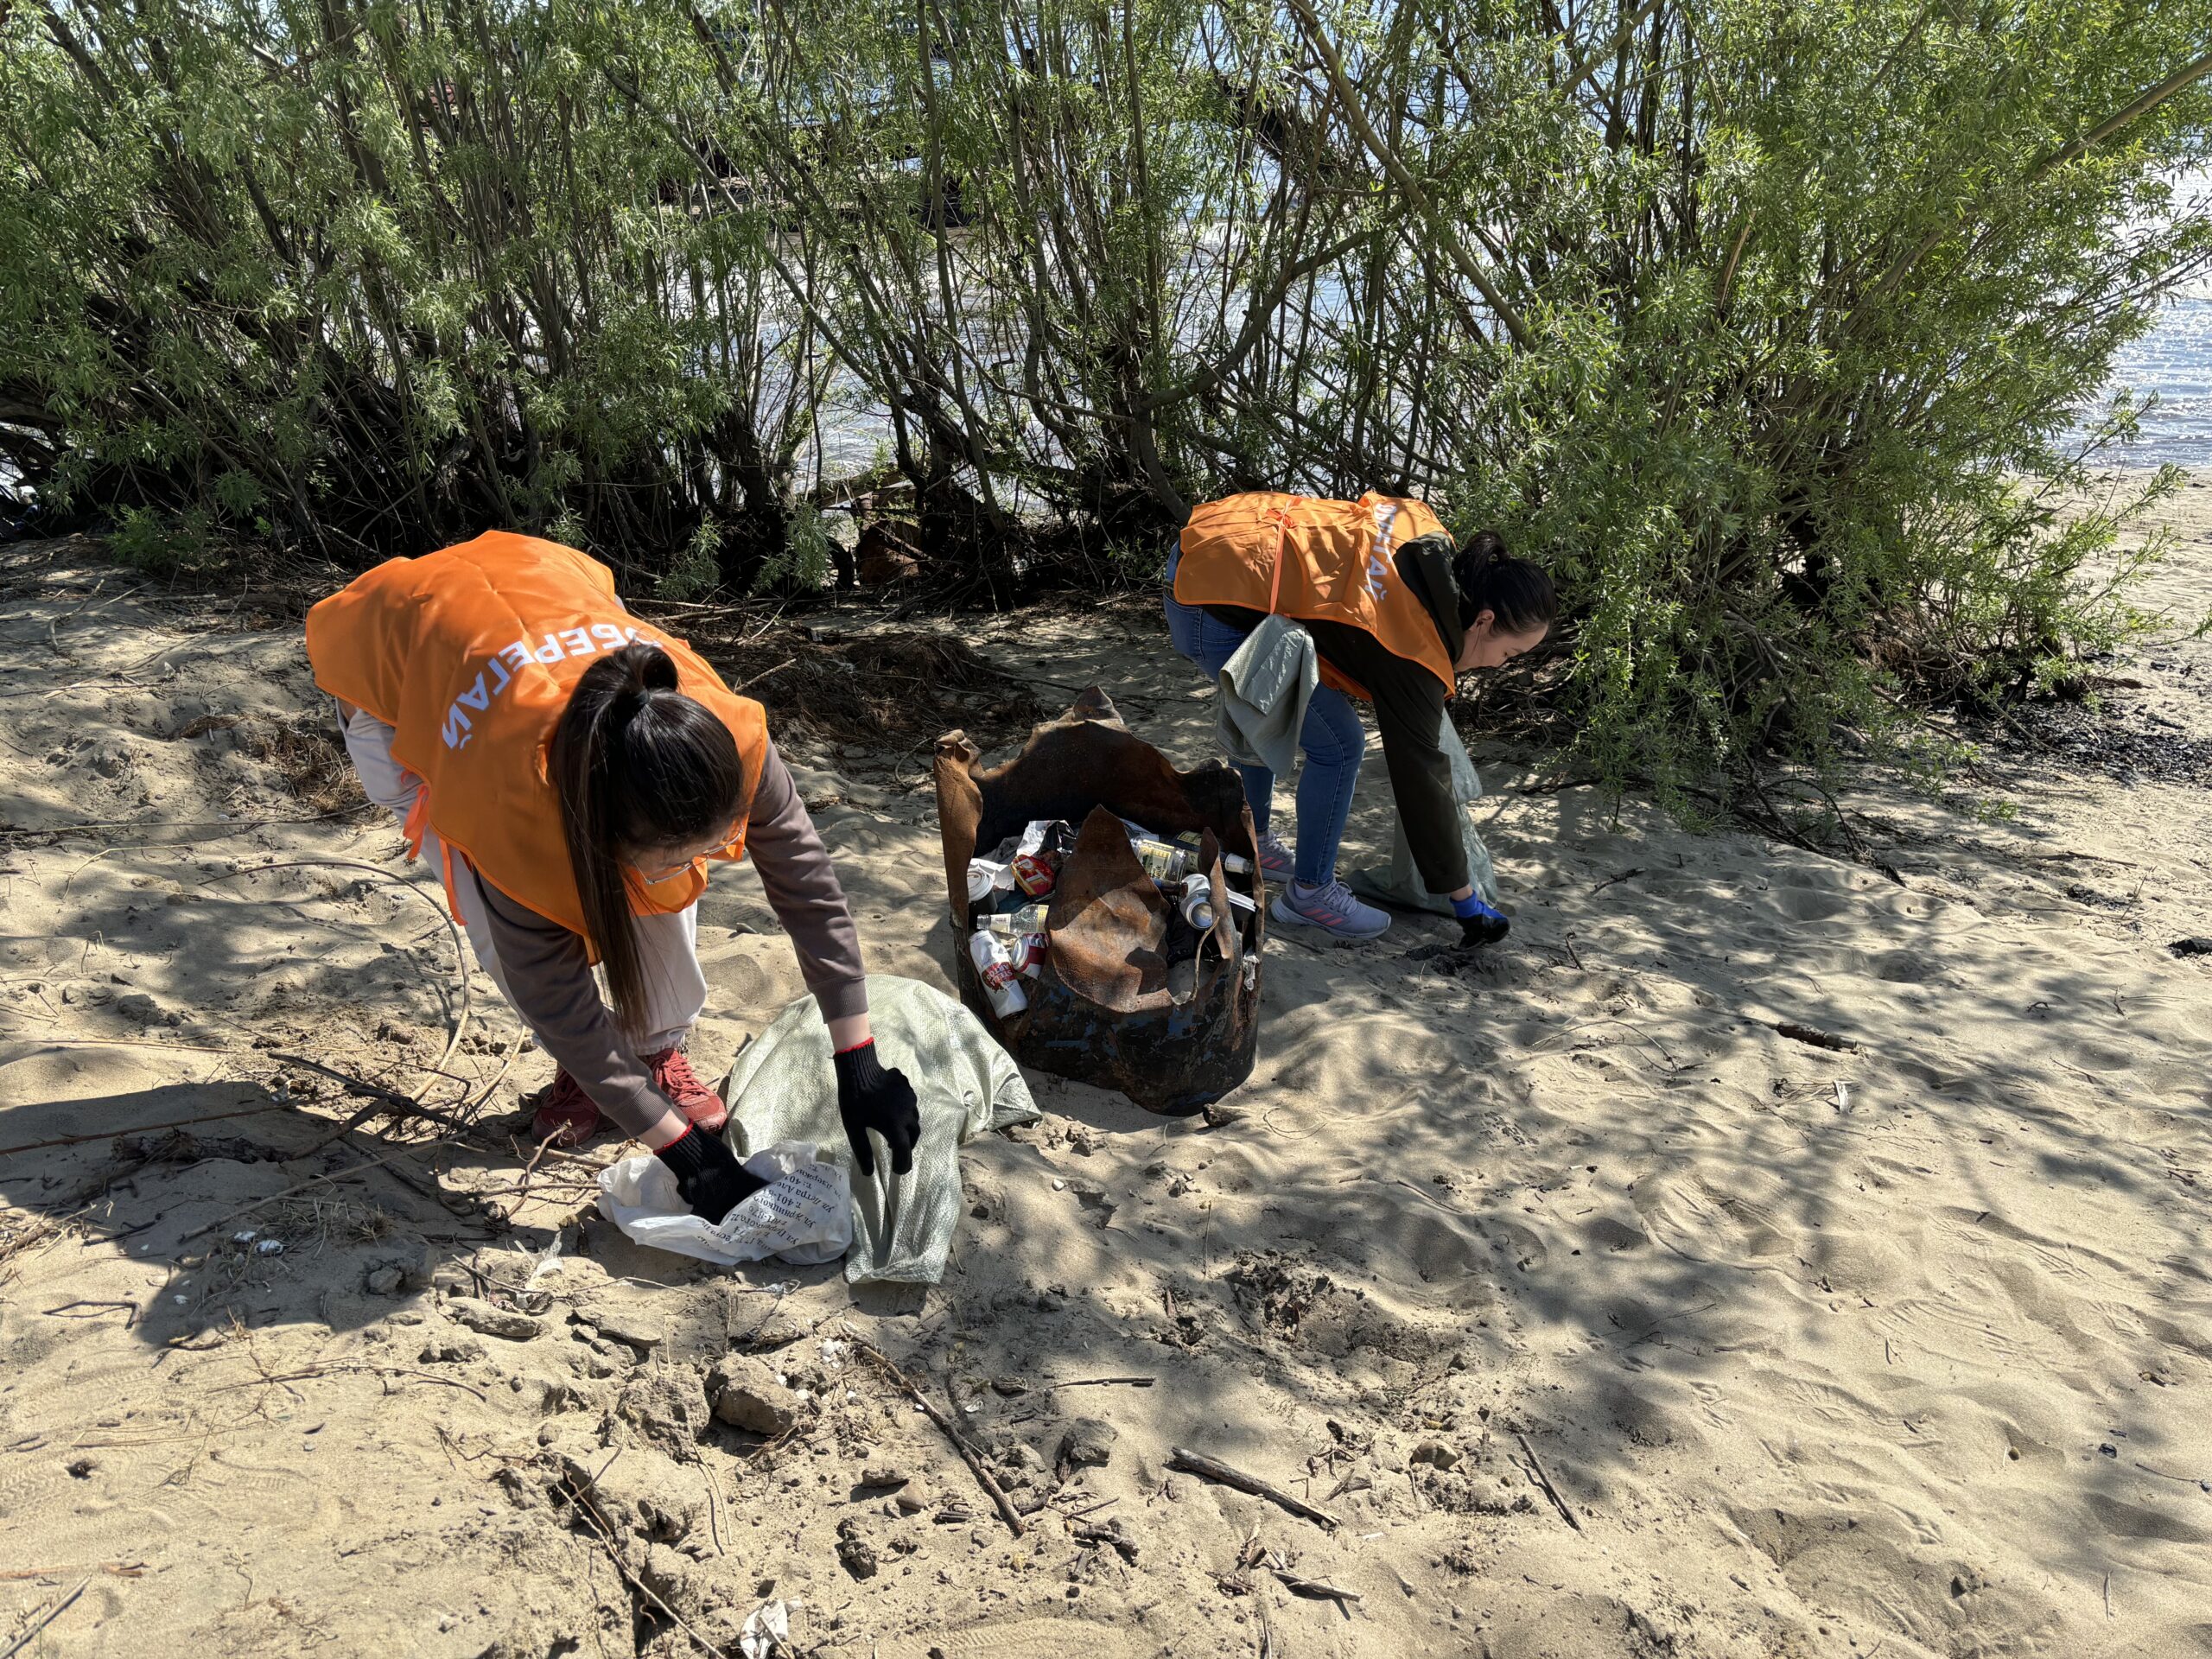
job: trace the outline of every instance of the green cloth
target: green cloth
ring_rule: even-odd
[[[1310,701],[1319,683],[1318,653],[1311,637],[1295,620],[1271,614],[1248,635],[1217,675],[1217,740],[1236,766],[1265,767],[1278,776],[1287,777],[1296,768],[1302,728]]]
[[[866,982],[871,1027],[883,1065],[902,1071],[917,1093],[922,1129],[908,1175],[894,1176],[880,1138],[874,1141],[876,1173],[864,1179],[855,1166],[839,1115],[830,1033],[810,994],[791,1005],[739,1054],[719,1090],[731,1111],[725,1139],[741,1160],[778,1142],[801,1141],[817,1146],[821,1160],[845,1166],[853,1185],[855,1236],[846,1260],[846,1279],[936,1283],[941,1279],[963,1205],[957,1148],[979,1133],[1036,1121],[1040,1116],[1018,1066],[965,1007],[925,983],[897,976],[871,976]]]

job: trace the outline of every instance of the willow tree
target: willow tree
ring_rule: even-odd
[[[709,207],[691,157],[631,117],[597,68],[613,37],[677,96],[706,96],[713,85],[686,19],[666,11],[460,3],[439,9],[360,3],[87,3],[12,7],[0,23],[0,453],[47,502],[89,502],[123,524],[128,544],[157,555],[229,531],[291,541],[349,563],[439,544],[494,524],[584,537],[613,560],[660,569],[684,548],[715,548],[746,569],[780,550],[793,466],[827,364],[804,316],[784,327],[771,300],[758,213]]]
[[[1016,596],[1070,544],[1154,561],[1191,503],[1235,487],[1421,493],[1461,530],[1493,525],[1560,570],[1571,602],[1552,690],[1590,759],[1675,787],[1780,753],[1817,762],[1918,699],[2004,695],[2131,625],[2124,592],[2106,580],[2116,524],[2171,485],[2154,478],[2106,511],[2066,515],[2131,412],[2076,422],[2162,296],[2212,260],[2212,220],[2174,182],[2212,156],[2212,0],[642,0],[624,3],[45,0],[0,14],[0,454],[31,495],[119,519],[135,546],[162,525],[262,531],[356,562],[505,523],[551,530],[701,585],[795,573],[787,543],[824,426],[871,410],[936,577],[950,591]]]

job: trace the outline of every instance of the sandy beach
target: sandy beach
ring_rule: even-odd
[[[1996,750],[1937,802],[1870,772],[1842,796],[1868,846],[1854,862],[1738,833],[1691,835],[1644,802],[1555,788],[1542,758],[1476,748],[1491,793],[1477,807],[1515,932],[1472,973],[1434,971],[1444,923],[1403,918],[1376,944],[1325,950],[1270,938],[1258,1070],[1221,1122],[1159,1119],[1088,1086],[1033,1076],[1044,1120],[963,1154],[968,1212],[941,1287],[853,1294],[834,1268],[716,1270],[631,1245],[590,1210],[590,1170],[616,1149],[532,1162],[515,1109],[551,1069],[456,946],[430,877],[335,771],[294,613],[251,594],[188,601],[74,541],[0,548],[0,1637],[28,1655],[380,1653],[491,1659],[733,1651],[749,1614],[784,1603],[796,1655],[1016,1656],[1484,1655],[1491,1659],[2138,1659],[2212,1651],[2212,962],[2169,947],[2212,932],[2212,794],[2184,774],[2212,752],[2212,642],[2163,638],[2107,665],[2100,719],[2176,767]],[[949,987],[949,930],[925,748],[792,742],[797,776],[851,894],[871,969]],[[996,618],[970,638],[1048,706],[1092,680],[1182,766],[1211,752],[1211,695],[1138,599],[1089,613]],[[713,1076],[803,988],[750,871],[717,874],[700,930],[715,996],[695,1051]],[[2167,512],[2177,547],[2145,596],[2190,624],[2212,609],[2212,477],[2199,477]],[[1016,1537],[941,1433],[864,1356],[874,1345],[952,1410],[1023,1518]],[[1169,1466],[1176,1446],[1222,1460],[1325,1512],[1329,1523]],[[473,1135],[383,1119],[334,1072],[480,1122]],[[1388,785],[1370,754],[1345,861],[1388,855]],[[1003,754],[1021,728],[1001,718],[972,734]]]

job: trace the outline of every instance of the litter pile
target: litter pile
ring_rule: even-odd
[[[1063,866],[1077,843],[1077,830],[1065,819],[1030,822],[1019,836],[1003,839],[989,856],[972,858],[966,868],[971,957],[995,1013],[1003,1019],[1026,1010],[1029,998],[1020,981],[1039,976],[1049,951],[1048,904]],[[1169,991],[1177,1001],[1185,1001],[1195,986],[1199,963],[1223,904],[1241,916],[1257,909],[1254,895],[1224,883],[1217,896],[1212,880],[1199,868],[1203,853],[1198,835],[1157,836],[1142,826],[1122,818],[1132,851],[1169,906],[1165,950]],[[1221,868],[1250,886],[1251,861],[1224,852]]]
[[[963,1000],[1022,1065],[1122,1092],[1148,1110],[1179,1115],[1199,1111],[1249,1077],[1256,1047],[1265,923],[1254,831],[1240,777],[1217,760],[1185,772],[1128,728],[1105,693],[1089,687],[1061,719],[1037,726],[1018,755],[989,769],[961,731],[939,738],[934,770],[950,921],[949,964]]]

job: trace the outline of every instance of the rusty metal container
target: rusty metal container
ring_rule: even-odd
[[[950,964],[963,1000],[1023,1065],[1120,1091],[1154,1113],[1188,1116],[1229,1092],[1250,1075],[1256,1047],[1266,902],[1251,820],[1238,774],[1217,760],[1185,773],[1126,728],[1108,696],[1091,687],[1061,719],[1035,727],[1021,753],[998,768],[978,768],[979,753],[960,731],[948,734],[936,744],[935,779],[953,931]],[[966,865],[1034,820],[1065,820],[1079,830],[1049,900],[1047,956],[1036,978],[1021,981],[1029,1007],[1002,1020],[994,1013],[969,956]],[[1166,954],[1173,906],[1138,861],[1121,819],[1167,836],[1198,836],[1197,869],[1220,894],[1230,886],[1219,861],[1224,851],[1250,861],[1253,873],[1233,882],[1257,901],[1249,914],[1224,901],[1204,942],[1194,978],[1172,988]]]

